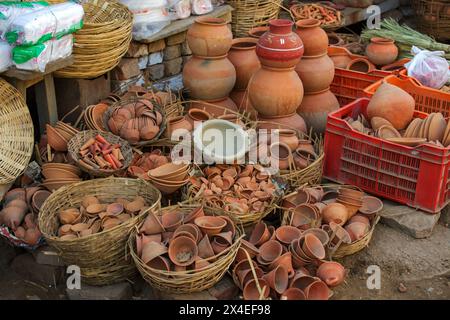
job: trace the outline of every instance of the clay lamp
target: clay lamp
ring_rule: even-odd
[[[321,260],[325,258],[326,252],[325,254],[325,249],[323,245],[319,239],[313,234],[306,234],[304,237],[304,242],[302,246],[302,248],[306,255],[312,259],[314,259]]]
[[[181,213],[177,211],[169,211],[171,212],[167,212],[162,215],[161,220],[163,226],[165,230],[172,232],[176,230],[182,223],[183,219],[183,217]]]
[[[208,216],[205,216],[201,217],[197,217],[194,221],[195,224],[201,229],[203,233],[205,233],[210,236],[212,236],[220,233],[225,226],[227,225],[227,221],[221,218],[222,217]]]
[[[303,291],[297,288],[289,288],[284,292],[283,292],[280,298],[280,300],[306,300],[306,297]]]
[[[295,288],[299,289],[303,291],[311,284],[318,280],[318,278],[313,277],[309,275],[301,274],[295,274],[295,275],[290,282],[289,287],[291,288]]]
[[[291,254],[292,263],[293,267],[297,269],[305,266],[311,263],[311,261],[307,260],[305,260],[299,256],[295,250],[294,246],[292,243],[289,247],[289,251]]]
[[[269,287],[276,291],[277,293],[281,294],[287,289],[289,280],[288,275],[288,271],[284,265],[278,265],[277,267],[262,277],[262,279],[266,280],[267,284],[268,282]]]
[[[292,256],[290,252],[287,252],[285,253],[276,259],[269,265],[269,269],[272,270],[276,268],[277,266],[282,265],[287,269],[288,273],[290,278],[293,277],[295,272],[292,265]]]
[[[205,235],[202,240],[198,243],[198,256],[204,259],[207,259],[214,256],[215,254],[210,242],[208,235]]]
[[[139,257],[142,253],[142,248],[147,244],[151,242],[161,243],[162,237],[161,239],[161,234],[150,235],[148,236],[144,234],[137,234],[136,239],[136,251]],[[97,229],[100,225],[101,224],[95,225],[95,221],[91,227],[91,228],[94,234],[95,233],[99,231],[99,229]]]
[[[329,240],[329,236],[327,232],[319,228],[312,228],[305,231],[304,231],[303,235],[310,234],[312,234],[316,236],[321,242],[323,246],[326,246],[328,244]]]
[[[253,271],[251,269],[248,269],[244,270],[239,270],[236,275],[238,279],[240,286],[241,289],[245,287],[245,286],[250,280],[254,279]],[[254,270],[257,278],[262,278],[264,275],[264,273],[262,269],[258,267],[257,266]]]
[[[282,245],[277,241],[275,240],[270,240],[266,242],[259,248],[260,252],[260,253],[257,258],[258,262],[259,262],[264,265],[268,265],[280,256],[282,255],[283,249]]]
[[[225,216],[221,216],[222,219],[226,221],[226,225],[222,230],[222,232],[226,232],[230,231],[233,239],[236,233],[236,229],[235,224],[230,217]]]
[[[267,282],[263,279],[253,279],[249,281],[248,281],[243,290],[243,296],[244,300],[254,300],[267,299],[269,296],[270,292],[270,288]]]
[[[181,266],[187,266],[193,263],[198,255],[198,248],[195,241],[191,238],[185,236],[181,236],[171,240],[168,251],[170,260],[176,265]]]
[[[328,300],[329,298],[330,292],[328,286],[323,282],[319,280],[318,280],[309,285],[304,291],[307,298],[307,300]]]
[[[323,281],[330,287],[334,287],[340,285],[344,281],[346,273],[345,269],[340,263],[331,261],[326,261],[319,266],[316,273],[319,278]]]
[[[270,239],[270,232],[267,227],[267,226],[264,222],[260,222],[255,225],[250,237],[249,242],[256,246],[259,246]]]
[[[276,230],[275,234],[277,239],[282,243],[286,245],[290,245],[293,240],[298,239],[301,237],[301,231],[295,227],[291,226],[281,226]]]
[[[156,215],[151,212],[150,212],[146,219],[145,219],[144,223],[140,229],[140,232],[143,232],[148,235],[155,234],[157,234],[165,231],[165,230],[159,219],[158,219]]]

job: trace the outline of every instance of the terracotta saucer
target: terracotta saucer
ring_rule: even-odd
[[[371,125],[373,130],[378,130],[381,126],[386,125],[392,126],[392,124],[387,120],[381,117],[373,117],[371,120]]]
[[[436,140],[441,141],[444,135],[447,124],[442,114],[440,113],[435,113],[430,123],[427,139],[431,141],[435,141]]]
[[[402,137],[400,138],[386,138],[386,140],[392,142],[403,145],[413,147],[420,145],[427,142],[427,139],[423,138],[406,137]]]
[[[416,127],[421,123],[421,119],[420,118],[416,118],[414,119],[413,119],[407,128],[405,132],[404,137],[412,137],[412,135]]]
[[[414,130],[411,134],[411,137],[419,137],[421,127],[424,121],[423,119],[419,119],[419,121],[418,121],[416,126],[415,126]]]
[[[432,123],[433,118],[435,115],[435,113],[431,113],[427,118],[425,124],[423,133],[422,138],[426,138],[427,139],[430,127],[431,121]]]
[[[401,136],[400,134],[394,127],[386,125],[382,125],[378,130],[377,133],[380,138],[384,139],[398,137],[396,138],[401,138]]]
[[[444,145],[446,143],[444,142],[448,139],[450,132],[450,121],[447,122],[449,123],[447,123],[443,138],[441,139],[443,140],[441,140]]]

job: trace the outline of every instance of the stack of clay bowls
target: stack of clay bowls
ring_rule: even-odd
[[[109,105],[105,103],[100,103],[98,104],[89,106],[85,109],[83,117],[85,122],[89,129],[102,131],[106,131],[104,126],[103,119],[104,114],[107,110],[109,106]]]
[[[63,152],[67,151],[67,142],[80,131],[64,122],[58,121],[54,127],[47,123],[46,127],[48,143],[54,150]]]
[[[42,165],[42,174],[44,177],[43,184],[48,190],[53,191],[65,185],[79,182],[83,179],[80,178],[81,172],[79,168],[70,164],[56,163],[47,163]]]
[[[188,175],[189,171],[189,164],[183,164],[167,163],[154,169],[148,171],[147,175],[151,183],[159,190],[164,194],[171,194],[175,192],[183,186],[189,181]]]
[[[165,209],[160,216],[150,213],[141,227],[136,239],[136,252],[143,262],[151,268],[160,270],[171,271],[201,270],[217,259],[219,254],[223,254],[234,242],[236,230],[233,222],[228,217],[210,216],[205,215],[202,207],[190,209],[185,208]]]
[[[348,213],[348,218],[347,220],[354,216],[357,212],[362,206],[363,201],[362,201],[364,194],[363,192],[354,189],[348,188],[340,188],[338,192],[339,194],[336,200],[336,204],[337,203],[343,204],[347,209]]]

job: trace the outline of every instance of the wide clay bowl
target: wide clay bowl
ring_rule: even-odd
[[[363,202],[362,205],[359,209],[360,212],[366,215],[369,215],[377,213],[382,210],[383,206],[383,202],[379,199],[375,197],[371,196],[366,196],[362,198]]]
[[[310,202],[310,194],[307,192],[303,190],[299,190],[293,194],[289,195],[284,198],[283,199],[282,207],[285,208],[294,208],[299,205]]]
[[[189,214],[184,216],[184,223],[193,223],[196,218],[201,217],[205,215],[204,213],[203,206],[199,206],[191,211]]]
[[[204,217],[199,217],[194,220],[194,222],[202,231],[210,236],[214,235],[219,234],[222,230],[227,224],[227,221],[226,221],[220,217],[210,216],[202,216]]]
[[[42,168],[45,169],[55,168],[64,169],[72,172],[78,176],[82,175],[81,174],[81,170],[76,166],[70,164],[60,163],[46,163],[42,165]]]
[[[71,171],[65,169],[53,168],[47,168],[42,170],[42,173],[46,179],[76,179],[80,176],[76,174]]]
[[[306,234],[304,237],[304,242],[302,246],[303,251],[305,252],[307,256],[313,259],[318,259],[320,260],[325,258],[325,249],[322,243],[319,238],[318,238],[313,234]]]
[[[364,192],[356,190],[351,188],[342,187],[337,191],[342,195],[347,196],[355,198],[361,198],[364,196]]]
[[[327,232],[319,228],[312,228],[305,231],[304,231],[303,235],[309,234],[313,234],[314,235],[320,240],[324,247],[325,246],[328,244],[329,240],[329,236]]]
[[[180,266],[187,266],[193,263],[198,255],[198,248],[195,241],[191,237],[181,236],[174,239],[170,242],[168,252],[169,250],[169,258],[175,265]]]
[[[161,191],[161,193],[165,194],[167,195],[172,194],[188,183],[189,180],[187,178],[185,181],[174,184],[163,184],[153,180],[152,183],[157,189]]]
[[[148,176],[151,178],[155,178],[159,179],[168,180],[168,179],[178,175],[181,171],[182,172],[186,171],[189,166],[188,164],[181,164],[167,163],[157,168],[153,169],[148,172]]]
[[[301,231],[295,227],[291,226],[282,226],[277,229],[276,228],[275,234],[276,238],[282,243],[286,245],[289,245],[293,240],[298,239],[301,237]]]
[[[283,248],[281,244],[277,241],[273,240],[270,240],[266,242],[259,248],[260,253],[260,257],[268,264],[273,261],[281,255],[283,251]]]

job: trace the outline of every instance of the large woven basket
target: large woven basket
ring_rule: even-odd
[[[95,78],[113,69],[119,63],[121,58],[127,51],[132,38],[132,29],[133,15],[127,7],[117,2],[101,0],[84,0],[82,4],[85,11],[85,15],[83,28],[75,33],[73,54],[74,58],[73,64],[56,72],[56,77],[77,78]]]
[[[34,129],[32,120],[27,106],[21,94],[13,87],[4,80],[0,78],[0,169],[0,184],[6,184],[14,181],[25,169],[28,164],[33,152],[34,138]]]
[[[281,8],[282,0],[231,0],[227,2],[235,9],[232,13],[232,29],[234,37],[244,37],[248,36],[248,31],[252,28],[258,26],[267,25],[269,21],[277,18]]]
[[[45,202],[40,211],[39,218],[39,227],[48,244],[56,249],[66,265],[76,265],[80,267],[83,282],[92,285],[107,285],[125,280],[135,275],[136,270],[126,250],[126,243],[129,236],[134,227],[142,222],[149,212],[157,212],[160,208],[161,193],[149,183],[142,180],[125,178],[105,178],[86,181],[63,187],[54,192]],[[80,206],[84,196],[95,196],[104,202],[113,202],[116,198],[121,197],[131,201],[138,195],[144,198],[150,208],[120,225],[105,231],[81,238],[70,240],[62,240],[56,236],[59,227],[58,212],[62,209]]]
[[[96,130],[86,130],[78,133],[67,143],[68,151],[72,159],[76,162],[80,169],[88,173],[93,176],[98,177],[105,177],[114,175],[118,175],[124,172],[128,167],[131,162],[133,156],[133,152],[128,142],[121,138],[113,134],[108,132],[104,132]],[[79,153],[80,149],[88,140],[97,136],[100,135],[104,138],[111,144],[120,144],[120,150],[124,158],[123,162],[123,166],[119,169],[115,170],[103,170],[105,169],[90,170],[78,164],[80,157]]]
[[[413,0],[411,4],[415,12],[417,21],[417,27],[420,31],[430,35],[436,39],[442,41],[446,41],[450,39],[450,1],[446,0],[442,0],[438,1],[434,0]]]
[[[205,268],[198,270],[176,271],[167,271],[150,268],[140,259],[136,252],[136,241],[137,227],[131,234],[128,241],[128,247],[132,257],[139,271],[144,279],[152,286],[162,291],[178,293],[189,293],[202,291],[212,287],[221,280],[234,260],[240,245],[243,234],[241,229],[236,227],[236,234],[232,245],[222,252],[208,259],[211,263]],[[160,215],[166,210],[172,210],[176,208],[185,209],[191,209],[199,206],[198,204],[182,204],[165,208],[159,213]],[[208,215],[216,215],[206,207],[205,212]]]

